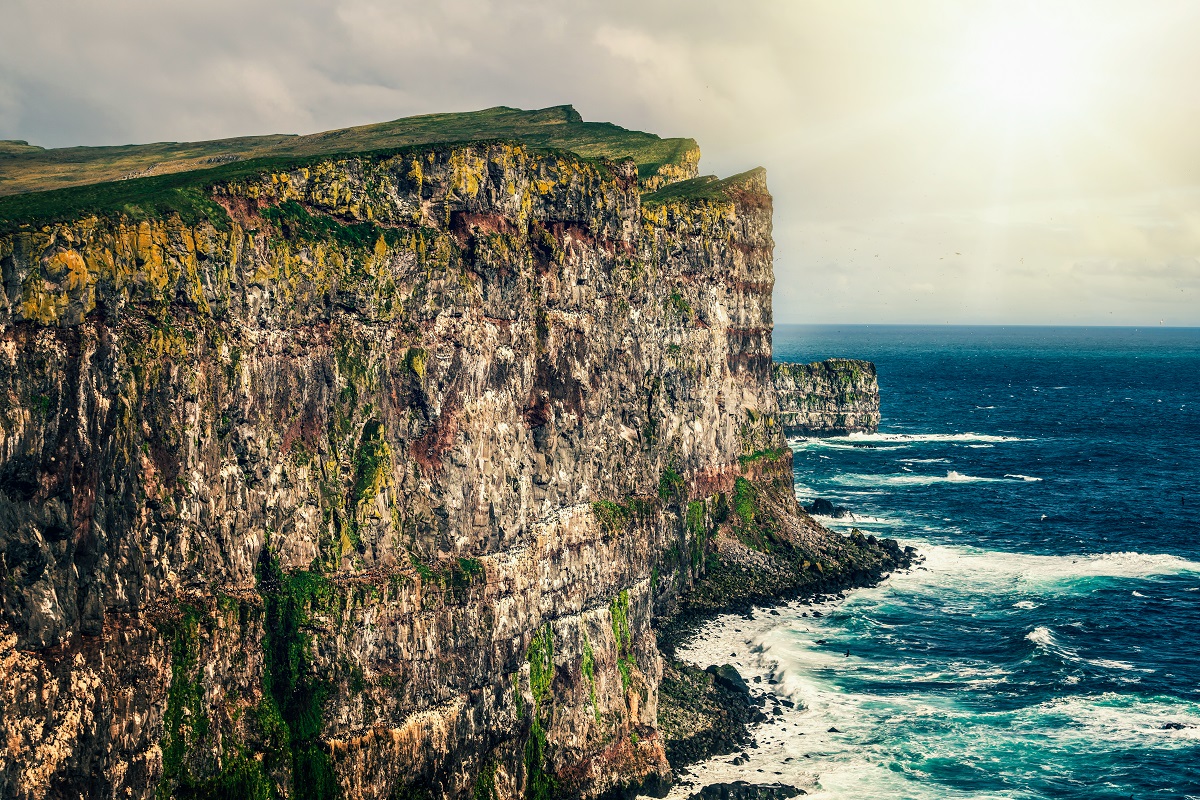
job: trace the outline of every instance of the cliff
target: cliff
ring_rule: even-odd
[[[856,432],[876,432],[880,419],[879,391],[875,366],[870,362],[846,359],[831,359],[807,364],[776,363],[773,368],[773,381],[777,392],[780,411],[780,422],[786,435],[815,436],[845,435]]]
[[[726,601],[874,579],[897,564],[896,549],[829,534],[797,509],[771,369],[771,201],[761,169],[723,181],[696,178],[652,193],[639,164],[533,147],[518,140],[422,145],[378,152],[253,163],[0,200],[0,548],[0,719],[0,797],[591,798],[670,777],[656,716],[662,664],[652,623]]]

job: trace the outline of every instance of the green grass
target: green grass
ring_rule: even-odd
[[[730,199],[730,191],[742,187],[751,179],[764,174],[764,170],[760,167],[722,179],[712,175],[703,176],[670,184],[656,191],[644,194],[641,199],[643,207],[650,208],[660,205],[676,202],[706,202],[724,203]]]
[[[388,476],[392,468],[391,451],[386,439],[386,432],[381,422],[373,420],[365,424],[360,444],[355,460],[356,473],[354,489],[354,499],[356,504],[372,501],[378,493],[381,485]]]
[[[314,669],[312,653],[313,642],[308,630],[311,612],[329,602],[332,588],[327,579],[314,572],[284,573],[274,556],[261,559],[257,572],[258,590],[264,602],[263,677],[264,700],[259,712],[261,727],[275,733],[274,748],[267,754],[266,765],[271,768],[278,760],[291,761],[292,797],[316,800],[330,800],[340,794],[328,753],[320,738],[323,722],[323,706],[332,690],[330,683]]]
[[[738,459],[740,466],[745,467],[756,462],[766,460],[776,460],[784,457],[790,448],[781,447],[755,451],[749,454],[741,455]]]
[[[677,291],[673,291],[665,303],[665,308],[668,312],[673,314],[682,322],[688,324],[693,324],[695,316],[695,312],[685,298]]]
[[[658,489],[658,495],[660,499],[667,500],[676,495],[682,495],[685,485],[685,480],[673,467],[669,465],[663,469],[660,478]]]
[[[553,718],[553,686],[555,672],[553,634],[553,628],[547,623],[535,633],[525,654],[530,668],[529,674],[530,688],[533,700],[529,737],[525,746],[525,761],[527,781],[526,796],[530,800],[551,800],[557,796],[557,781],[553,775],[546,771],[548,752],[546,730]]]
[[[733,510],[740,519],[743,525],[748,526],[754,521],[757,505],[757,494],[753,484],[739,476],[735,481],[733,497]]]
[[[25,224],[39,225],[72,220],[89,214],[106,215],[122,215],[132,220],[153,219],[178,214],[186,225],[208,222],[223,230],[228,228],[228,216],[223,208],[212,199],[211,190],[215,185],[253,178],[267,172],[297,169],[328,160],[359,157],[384,158],[416,151],[427,152],[430,148],[409,147],[365,153],[335,153],[305,157],[273,157],[250,160],[205,170],[142,178],[0,197],[0,234],[11,233]],[[319,221],[303,221],[301,213],[291,208],[280,210],[280,222],[292,223],[301,235],[317,236],[321,233]],[[365,232],[354,230],[338,234],[339,242],[344,235],[360,239]]]
[[[311,242],[322,241],[332,241],[344,247],[362,250],[374,246],[379,237],[394,233],[371,222],[345,224],[324,215],[313,215],[301,204],[294,200],[287,200],[276,206],[264,208],[259,213],[262,218],[278,226],[286,238],[293,238]]]
[[[652,176],[665,165],[682,165],[698,158],[695,140],[679,138],[664,139],[650,133],[628,130],[609,123],[585,122],[571,105],[529,111],[502,106],[474,112],[425,115],[301,136],[280,134],[188,143],[162,143],[108,147],[80,147],[45,149],[14,141],[0,142],[0,195],[13,195],[118,181],[122,187],[148,176],[227,170],[244,162],[266,158],[293,161],[304,158],[404,148],[410,146],[497,139],[518,140],[532,147],[565,150],[589,158],[636,161],[642,179]]]
[[[32,145],[23,140],[0,140],[0,158],[8,157],[25,154],[44,152],[44,148]]]
[[[632,648],[632,632],[629,620],[630,598],[628,590],[622,590],[615,596],[610,604],[610,613],[618,657],[617,664],[621,678],[623,689],[627,691],[632,680],[632,671],[636,666],[636,661]]]

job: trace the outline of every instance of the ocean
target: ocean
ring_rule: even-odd
[[[819,496],[851,510],[855,519],[821,519],[843,533],[853,527],[915,546],[925,558],[921,566],[824,606],[819,617],[803,604],[719,620],[684,656],[702,663],[731,661],[753,679],[793,702],[759,729],[745,766],[717,758],[693,771],[700,780],[784,780],[830,800],[882,798],[1200,798],[1200,423],[1200,329],[853,326],[777,326],[775,359],[804,362],[839,356],[872,360],[878,367],[883,419],[878,434],[793,441],[797,496],[806,503]]]

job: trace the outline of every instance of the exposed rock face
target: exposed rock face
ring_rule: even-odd
[[[889,551],[828,534],[798,511],[771,373],[771,202],[761,170],[743,175],[721,199],[641,204],[636,169],[500,144],[421,148],[386,157],[340,158],[218,185],[208,221],[87,217],[0,237],[0,594],[1,797],[592,797],[670,775],[656,723],[661,664],[651,619],[686,606],[700,579],[777,562],[790,568],[788,588],[895,566]]]
[[[842,435],[855,432],[876,432],[880,419],[879,391],[875,366],[871,362],[839,358],[807,364],[778,363],[774,365],[773,376],[780,403],[780,419],[786,435],[819,436]]]

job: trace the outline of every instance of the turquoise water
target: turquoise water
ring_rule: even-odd
[[[793,618],[767,633],[762,644],[778,663],[781,682],[837,729],[811,758],[825,798],[1109,798],[1200,797],[1200,528],[1194,515],[1200,500],[1200,330],[779,326],[775,339],[776,359],[802,362],[843,355],[874,360],[879,372],[884,418],[878,435],[792,441],[798,495],[805,500],[820,496],[852,509],[855,521],[826,520],[833,527],[860,529],[912,543],[927,557],[922,567],[852,596],[824,618]]]

